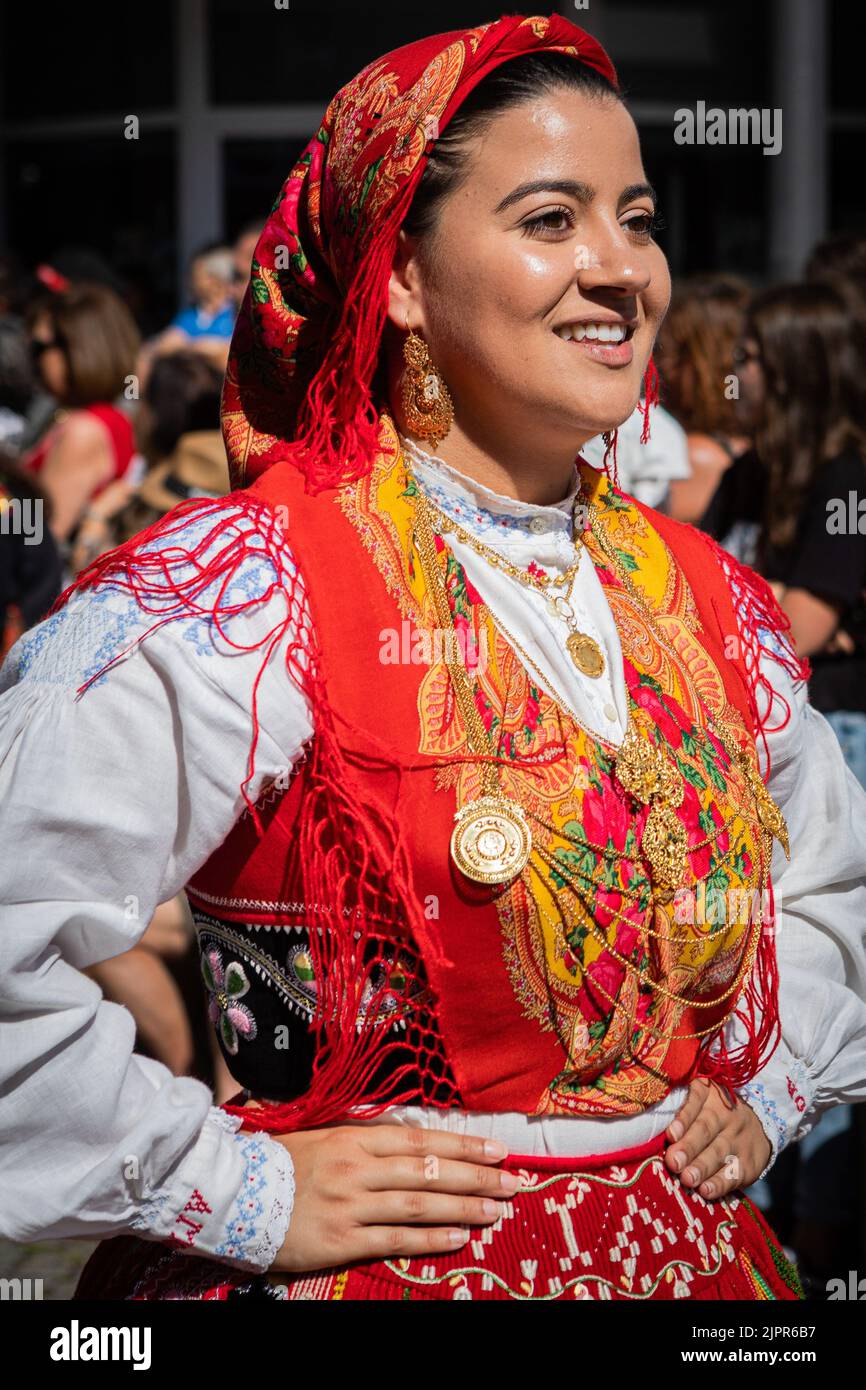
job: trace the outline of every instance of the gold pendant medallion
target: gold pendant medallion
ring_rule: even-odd
[[[603,651],[597,642],[588,634],[574,632],[566,640],[566,648],[577,668],[586,676],[595,678],[600,676],[605,668],[605,659]]]
[[[518,875],[528,861],[531,849],[531,833],[522,808],[518,803],[497,796],[487,795],[467,803],[456,813],[450,848],[453,860],[462,873],[474,881],[488,885],[509,881]]]
[[[653,883],[663,890],[671,892],[681,885],[688,861],[687,854],[688,842],[686,828],[672,809],[655,801],[652,806],[646,821],[641,839],[641,850],[651,866]]]

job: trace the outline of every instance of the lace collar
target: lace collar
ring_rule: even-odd
[[[461,472],[445,461],[428,453],[401,434],[400,439],[408,468],[431,500],[452,519],[479,538],[490,541],[496,538],[514,539],[561,535],[571,541],[573,512],[581,491],[581,477],[576,464],[572,484],[566,496],[555,504],[545,505],[528,503],[499,494]]]

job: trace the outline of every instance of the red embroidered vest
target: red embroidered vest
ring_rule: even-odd
[[[733,1086],[753,1075],[777,1039],[774,945],[766,926],[771,836],[756,784],[754,705],[727,581],[704,536],[625,497],[602,473],[579,463],[596,522],[585,537],[620,634],[630,710],[630,763],[544,690],[442,542],[437,554],[456,631],[471,633],[488,657],[474,695],[497,758],[502,791],[521,803],[533,831],[531,862],[514,882],[485,888],[461,875],[448,851],[456,810],[481,792],[479,766],[472,758],[444,659],[428,642],[436,622],[413,540],[416,485],[407,474],[392,421],[383,416],[382,451],[368,477],[346,488],[310,496],[292,465],[274,465],[250,491],[281,518],[308,594],[316,642],[315,739],[289,783],[243,817],[186,889],[197,916],[212,923],[216,943],[263,942],[262,928],[305,929],[302,945],[287,960],[279,986],[285,1000],[304,1000],[315,1045],[312,1084],[291,1103],[256,1112],[256,1124],[285,1129],[337,1121],[355,1104],[420,1103],[522,1113],[629,1114],[646,1108],[699,1071]],[[212,944],[210,985],[238,1047],[244,1048],[243,968],[236,962],[234,997],[221,950]],[[655,869],[670,850],[671,813],[688,846],[675,892],[660,892]],[[750,1043],[736,1055],[718,1048],[723,1023],[746,998]],[[640,779],[661,760],[668,780],[663,817]],[[396,633],[401,660],[382,659]],[[706,911],[710,892],[722,911]]]

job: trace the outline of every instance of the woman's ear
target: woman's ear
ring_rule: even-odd
[[[398,236],[388,288],[388,317],[395,326],[405,332],[407,316],[411,327],[417,330],[421,318],[420,295],[420,276],[417,239],[411,237],[401,228]]]

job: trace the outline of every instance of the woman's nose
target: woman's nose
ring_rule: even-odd
[[[606,289],[615,290],[622,294],[639,294],[647,288],[651,279],[649,267],[642,263],[631,248],[609,248],[603,253],[599,251],[594,256],[576,257],[576,269],[579,288],[583,291]]]

